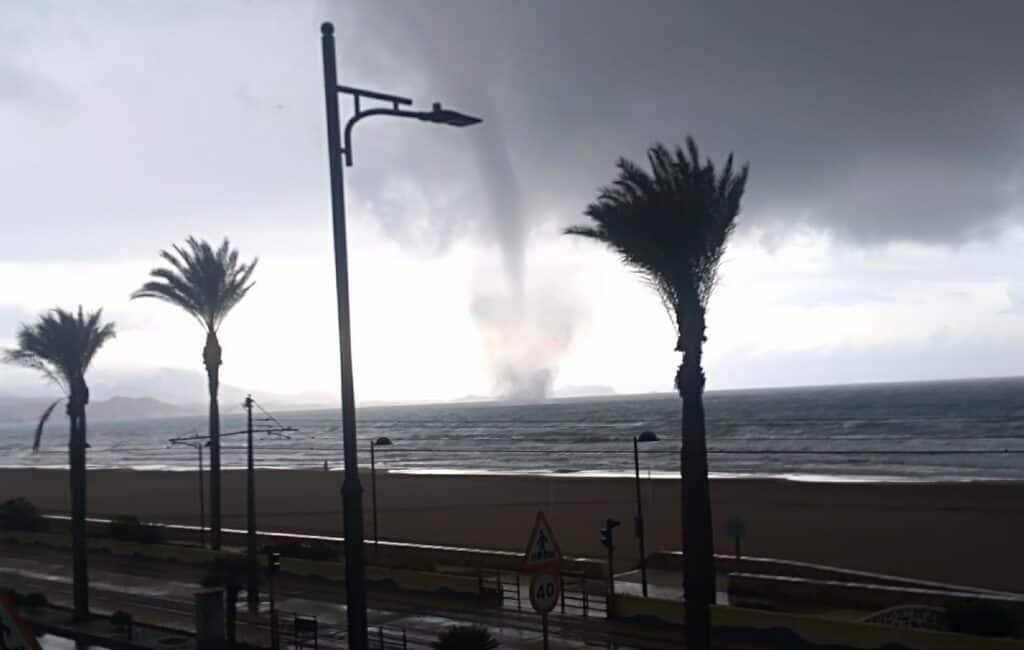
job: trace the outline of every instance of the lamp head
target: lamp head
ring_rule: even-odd
[[[423,113],[421,119],[425,121],[459,127],[464,127],[476,124],[482,122],[481,119],[442,107],[441,103],[435,102],[430,112]]]
[[[646,442],[656,442],[660,440],[660,438],[654,432],[650,431],[642,431],[637,437],[637,442],[643,443]]]
[[[392,441],[389,437],[382,436],[373,441],[374,446],[389,446],[394,445]]]

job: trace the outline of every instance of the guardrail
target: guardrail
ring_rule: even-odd
[[[320,642],[343,643],[347,631],[342,624],[324,622],[314,615],[279,610],[277,614],[280,624],[279,643],[276,647],[319,650]],[[367,637],[369,650],[408,650],[408,638],[405,628],[379,625],[369,627]]]
[[[797,608],[828,603],[830,607],[877,611],[898,605],[911,604],[947,608],[952,606],[983,602],[1004,609],[1020,621],[1024,621],[1024,596],[928,589],[922,588],[822,580],[742,573],[734,573],[729,576],[729,601],[739,606],[756,606],[777,609],[787,605]]]
[[[476,570],[483,569],[509,571],[518,570],[522,563],[522,553],[508,551],[380,540],[379,544],[363,543],[368,564],[395,568],[444,572],[445,567],[463,567]],[[343,553],[344,538],[338,537],[264,531],[257,531],[259,545],[266,546],[290,542],[299,542],[328,549],[339,559]],[[159,528],[168,541],[189,542],[199,546],[199,527],[179,524],[168,524],[147,521],[142,523]],[[607,566],[605,562],[591,558],[565,557],[564,563],[567,570],[583,573],[592,578],[607,578]],[[87,522],[87,536],[99,539],[106,533],[111,519],[102,517],[88,517]],[[237,529],[222,529],[222,541],[225,546],[245,547],[246,543],[246,531]],[[69,517],[62,515],[43,515],[61,530],[68,530]]]
[[[742,573],[783,576],[817,580],[841,581],[913,588],[921,588],[952,591],[982,593],[1013,596],[1019,595],[1010,592],[903,577],[806,562],[759,557],[742,557],[737,560],[735,556],[730,554],[715,554],[716,571],[721,574]],[[650,555],[647,562],[648,569],[660,569],[682,571],[683,567],[682,553],[678,551],[660,551]]]
[[[756,647],[767,644],[773,647],[826,647],[838,650],[884,650],[897,647],[909,650],[1024,650],[1024,639],[993,638],[903,627],[896,627],[816,616],[759,610],[730,606],[713,605],[711,609],[711,619],[715,639],[722,643],[752,644]],[[684,622],[683,602],[617,594],[612,597],[617,620],[645,625],[682,626]]]
[[[417,592],[467,598],[477,601],[481,600],[480,581],[477,574],[463,575],[375,566],[367,566],[367,586],[373,589]],[[239,552],[229,550],[215,551],[183,545],[129,542],[102,538],[89,539],[89,551],[122,556],[143,558],[197,565],[205,564],[220,556],[237,556]],[[297,576],[337,581],[344,581],[344,563],[334,561],[308,560],[295,558],[281,558],[280,572]],[[0,530],[0,540],[26,544],[33,544],[54,548],[70,548],[71,541],[67,534]],[[263,565],[267,559],[261,554],[258,561]]]

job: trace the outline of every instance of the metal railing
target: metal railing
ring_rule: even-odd
[[[482,597],[491,594],[496,596],[501,607],[507,606],[522,612],[523,605],[521,593],[521,578],[519,572],[509,571],[503,572],[497,569],[490,570],[480,569],[480,590]]]
[[[295,612],[277,611],[277,616],[282,625],[278,625],[280,638],[274,647],[292,650],[318,650],[322,642],[334,647],[345,640],[346,632],[345,624],[327,623],[314,616]],[[368,630],[368,647],[372,650],[408,650],[408,639],[406,629],[388,626],[371,626]]]

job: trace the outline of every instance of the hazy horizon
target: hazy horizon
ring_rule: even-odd
[[[384,408],[392,406],[411,406],[491,404],[525,405],[559,401],[609,400],[654,397],[676,396],[675,390],[659,390],[636,392],[614,392],[607,385],[560,388],[544,398],[517,398],[468,395],[442,400],[397,399],[393,400],[357,400],[358,408]],[[709,395],[734,393],[786,391],[869,388],[890,386],[985,382],[1001,382],[1024,381],[1024,375],[957,377],[919,380],[867,381],[827,384],[791,384],[712,389],[705,392]],[[340,396],[271,394],[260,401],[279,413],[340,409]],[[116,400],[152,400],[182,409],[181,414],[158,414],[151,417],[165,417],[207,415],[208,404],[200,399],[178,400],[172,397],[161,396],[159,392],[125,391],[130,394],[100,394],[92,399],[92,403]],[[59,396],[59,392],[18,394],[0,391],[0,421],[4,415],[3,401],[48,401]],[[242,413],[241,400],[245,392],[235,386],[227,385],[220,388],[229,397],[220,399],[223,413]],[[36,421],[38,413],[34,411],[25,416],[25,421]]]

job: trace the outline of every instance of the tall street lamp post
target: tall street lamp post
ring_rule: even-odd
[[[363,118],[379,115],[408,118],[460,127],[480,123],[480,119],[446,109],[436,102],[431,111],[416,111],[399,108],[413,104],[411,99],[338,85],[333,24],[326,22],[321,25],[328,154],[330,178],[339,339],[344,467],[344,479],[342,485],[347,623],[349,648],[367,650],[367,627],[362,489],[359,479],[350,328],[350,316],[342,156],[346,166],[352,166],[351,130]],[[354,112],[345,125],[343,142],[339,116],[338,93],[352,95]],[[383,102],[391,107],[363,108],[363,100]]]
[[[209,444],[205,443],[200,440],[185,440],[176,438],[169,441],[172,445],[184,445],[196,449],[198,458],[198,481],[199,506],[200,518],[200,545],[205,548],[205,505],[203,471],[203,448]]]
[[[375,440],[371,439],[370,443],[371,459],[371,482],[373,517],[373,535],[375,552],[379,541],[378,532],[378,506],[375,467],[375,447],[382,446],[392,446],[393,443],[389,437],[380,437]]]
[[[248,394],[243,403],[246,412],[247,456],[246,512],[247,532],[246,536],[247,546],[248,579],[246,592],[249,612],[253,614],[258,613],[259,595],[259,586],[255,516],[255,487],[252,410],[254,401]]]
[[[639,460],[639,443],[654,442],[660,440],[654,432],[645,431],[633,437],[633,446],[637,508],[635,520],[635,533],[638,539],[640,559],[639,564],[641,575],[643,597],[648,597],[648,586],[646,565],[645,536],[642,506]]]

